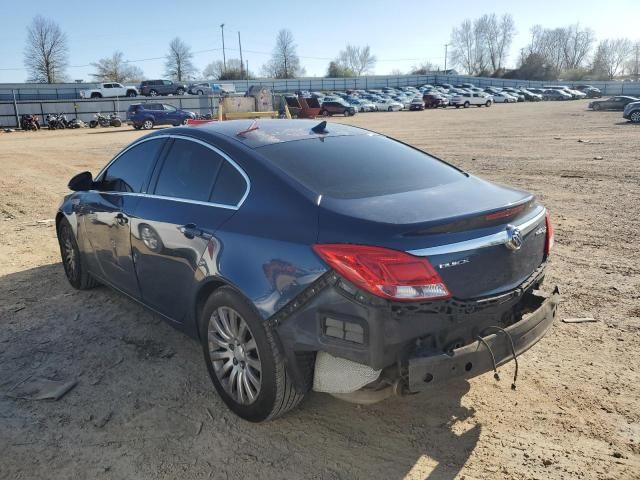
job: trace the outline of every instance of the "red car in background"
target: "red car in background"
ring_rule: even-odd
[[[429,108],[446,107],[449,103],[447,98],[437,94],[433,93],[428,93],[423,96],[423,100],[425,104],[425,108]]]

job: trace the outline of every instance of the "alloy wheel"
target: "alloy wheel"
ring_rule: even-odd
[[[67,276],[70,280],[76,280],[78,271],[77,258],[75,247],[71,235],[71,233],[68,228],[64,228],[61,243],[64,269]]]
[[[209,321],[208,338],[209,354],[216,377],[227,393],[239,404],[248,405],[254,403],[260,393],[262,374],[262,364],[255,339],[246,321],[237,311],[230,307],[222,306],[213,311]]]
[[[631,121],[635,123],[640,123],[640,111],[635,111],[637,112],[633,112],[630,116]]]

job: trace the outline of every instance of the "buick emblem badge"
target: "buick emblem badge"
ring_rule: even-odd
[[[516,227],[512,225],[508,225],[506,230],[507,232],[507,240],[505,244],[507,248],[513,251],[516,251],[520,249],[523,243],[523,237],[521,231]]]

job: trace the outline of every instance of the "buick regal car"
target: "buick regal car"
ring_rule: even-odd
[[[136,140],[115,156],[96,176],[87,171],[74,176],[55,219],[64,270],[71,286],[82,290],[105,284],[137,301],[200,341],[207,370],[219,395],[234,413],[250,421],[270,420],[294,408],[310,390],[330,393],[346,400],[369,402],[408,392],[437,392],[441,383],[478,376],[514,359],[536,343],[553,324],[558,292],[542,295],[541,288],[554,235],[547,211],[531,193],[485,181],[416,148],[380,134],[350,126],[312,120],[239,120],[157,131]]]

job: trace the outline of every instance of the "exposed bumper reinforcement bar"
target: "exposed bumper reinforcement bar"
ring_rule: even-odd
[[[409,360],[409,391],[416,392],[430,390],[434,386],[454,378],[470,378],[491,371],[493,367],[491,356],[483,342],[477,341],[457,349],[450,354],[444,354],[413,358]],[[557,286],[552,295],[545,299],[535,311],[526,315],[522,320],[504,329],[512,338],[517,356],[521,355],[542,338],[550,328],[554,320],[559,299]],[[509,338],[501,332],[497,332],[482,338],[494,354],[496,365],[504,364],[513,358]]]

